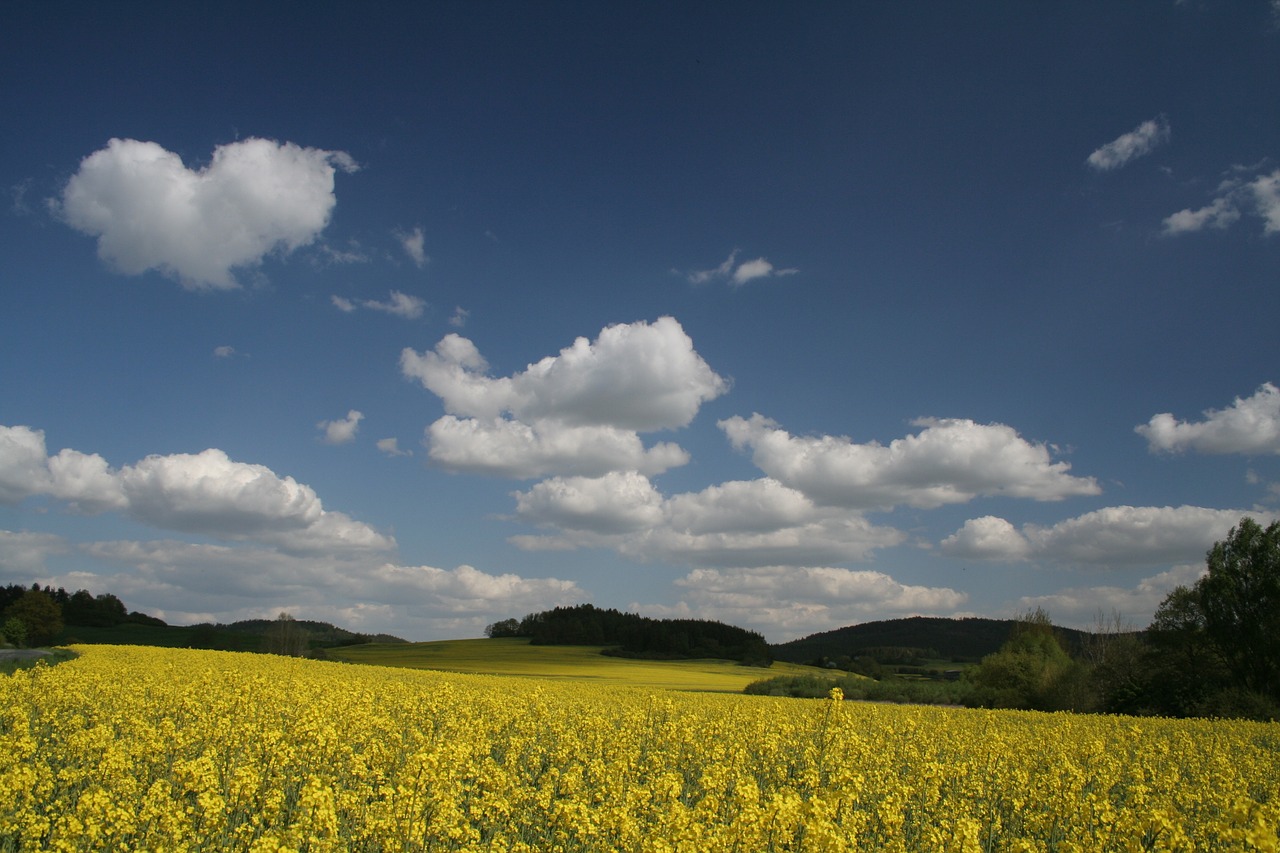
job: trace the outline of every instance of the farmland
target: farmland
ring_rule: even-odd
[[[92,645],[75,660],[0,678],[0,850],[37,849],[645,851],[786,850],[1276,850],[1280,815],[1280,724],[1156,719],[892,706],[671,691],[548,678],[473,675],[208,651]]]
[[[497,638],[390,644],[366,644],[330,649],[329,658],[355,663],[466,673],[529,677],[558,680],[582,680],[601,685],[626,686],[685,691],[739,692],[748,684],[763,677],[820,672],[811,667],[779,663],[767,669],[743,666],[726,660],[665,661],[659,662],[602,656],[600,646],[563,646],[531,645],[526,638]]]

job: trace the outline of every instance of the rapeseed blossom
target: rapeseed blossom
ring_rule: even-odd
[[[748,696],[667,693],[564,682],[411,671],[222,652],[94,646],[73,661],[0,678],[0,850],[489,851],[1091,851],[1276,850],[1280,808],[1280,725],[1233,721],[1171,720],[894,706]]]

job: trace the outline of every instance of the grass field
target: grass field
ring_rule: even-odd
[[[652,661],[602,656],[598,646],[532,646],[526,638],[495,638],[399,644],[368,644],[327,649],[329,659],[363,664],[475,674],[522,676],[560,680],[581,680],[603,685],[621,685],[692,692],[739,692],[748,684],[759,679],[782,675],[823,673],[813,667],[777,662],[768,669],[744,666],[722,660]]]

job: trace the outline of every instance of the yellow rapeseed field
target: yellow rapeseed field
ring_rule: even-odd
[[[1280,803],[1280,725],[979,711],[656,691],[566,682],[389,669],[246,654],[133,647],[81,647],[78,660],[0,678],[0,850],[209,850],[775,851],[906,850],[937,851],[1276,850]]]

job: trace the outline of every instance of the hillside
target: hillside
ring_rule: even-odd
[[[800,663],[808,663],[845,656],[852,658],[867,655],[880,658],[890,651],[914,652],[917,657],[972,662],[997,651],[1008,640],[1015,621],[980,618],[955,619],[934,617],[911,617],[900,619],[870,622],[819,633],[771,647],[776,660]],[[1064,649],[1075,655],[1082,646],[1088,633],[1071,629],[1056,628]]]

